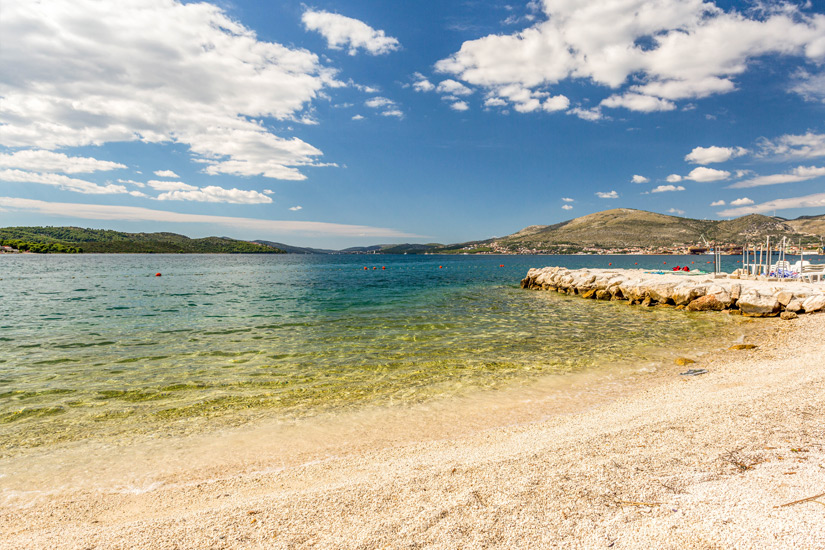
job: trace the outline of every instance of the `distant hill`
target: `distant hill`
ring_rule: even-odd
[[[9,227],[0,229],[0,240],[13,240],[31,243],[54,244],[77,248],[86,253],[263,253],[268,254],[284,252],[280,249],[255,243],[222,237],[210,237],[198,239],[191,239],[185,236],[173,233],[126,233],[109,230],[89,229],[74,227]]]
[[[340,253],[355,254],[369,254],[373,253],[386,254],[417,254],[435,251],[442,248],[444,245],[432,243],[428,244],[402,243],[404,244],[389,244],[375,245],[364,247],[353,247],[341,250]]]
[[[623,208],[598,212],[553,225],[533,225],[505,237],[446,247],[453,251],[460,247],[472,249],[490,245],[496,250],[509,252],[528,250],[556,252],[576,252],[586,248],[610,249],[629,248],[683,247],[703,243],[703,238],[711,242],[740,244],[761,242],[766,236],[789,237],[798,243],[800,239],[810,244],[819,244],[821,235],[825,234],[825,216],[819,216],[787,220],[756,214],[747,215],[733,220],[700,220]]]
[[[264,240],[255,240],[254,243],[278,249],[290,254],[334,254],[339,253],[338,251],[326,249],[319,249],[302,247],[298,247],[281,243]]]

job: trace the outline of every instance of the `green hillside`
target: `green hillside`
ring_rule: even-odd
[[[173,233],[127,233],[110,230],[88,229],[73,227],[9,227],[0,229],[0,240],[23,242],[35,245],[53,245],[51,250],[41,250],[45,252],[65,252],[58,247],[79,249],[85,253],[269,253],[284,253],[279,249],[255,243],[220,237],[211,237],[196,239]]]

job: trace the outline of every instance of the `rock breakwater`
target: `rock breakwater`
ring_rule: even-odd
[[[727,311],[753,317],[781,316],[785,318],[793,318],[797,314],[825,311],[825,285],[795,281],[765,281],[738,279],[736,275],[718,274],[658,273],[641,270],[611,269],[582,269],[572,270],[562,267],[531,268],[521,283],[522,288],[537,290],[547,290],[599,300],[623,300],[644,306],[665,305],[692,311]]]

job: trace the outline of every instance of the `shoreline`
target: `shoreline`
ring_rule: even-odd
[[[289,467],[263,462],[254,470],[212,472],[209,478],[188,478],[184,472],[179,483],[131,492],[74,491],[25,508],[0,506],[2,536],[11,547],[100,548],[174,548],[401,547],[415,544],[437,548],[493,546],[502,548],[547,546],[643,548],[653,546],[669,548],[815,548],[825,546],[823,505],[812,501],[776,507],[825,492],[825,371],[820,362],[825,353],[825,315],[813,314],[786,322],[772,320],[755,336],[756,350],[725,351],[697,362],[710,373],[694,377],[680,377],[589,408],[524,423],[481,430],[461,436],[367,448]]]

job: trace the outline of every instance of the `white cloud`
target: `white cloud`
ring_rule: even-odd
[[[267,195],[273,195],[274,193],[274,191],[270,189],[264,189],[262,192]]]
[[[666,177],[666,181],[670,183],[676,183],[682,181],[682,176],[677,174],[671,174]]]
[[[810,131],[805,134],[799,135],[785,135],[780,137],[773,141],[767,140],[762,140],[760,144],[761,151],[759,152],[763,156],[774,155],[779,157],[788,159],[795,158],[812,158],[825,156],[825,134],[816,134]]]
[[[598,192],[594,193],[600,198],[609,199],[614,199],[619,198],[619,197],[618,193],[614,190],[609,191],[611,192]]]
[[[782,210],[800,208],[816,208],[820,209],[825,208],[825,193],[820,193],[805,196],[771,200],[757,205],[745,206],[724,210],[718,213],[720,216],[729,217],[733,217],[753,213],[771,213],[778,210]]]
[[[723,206],[727,203],[723,200],[718,200],[713,202],[709,205],[712,207],[721,206]]]
[[[450,108],[457,111],[465,111],[469,109],[469,105],[464,101],[456,101],[450,105]]]
[[[484,102],[485,107],[502,107],[508,105],[507,101],[497,97],[488,97]]]
[[[297,211],[302,210],[302,206],[298,205],[289,208],[290,211]]]
[[[635,93],[626,93],[622,95],[613,95],[601,101],[600,105],[609,108],[617,108],[622,107],[629,110],[643,112],[670,111],[675,109],[676,105],[671,101],[647,95]]]
[[[447,79],[439,83],[436,89],[438,93],[448,94],[456,96],[463,96],[472,94],[473,90],[461,83],[451,79]]]
[[[124,164],[108,161],[104,161],[88,157],[70,157],[64,154],[45,150],[35,150],[29,149],[10,153],[0,153],[0,168],[12,168],[40,172],[56,172],[72,174],[77,173],[91,173],[97,171],[108,171],[127,168]]]
[[[820,177],[825,176],[825,167],[809,166],[811,167],[798,166],[786,174],[776,174],[756,177],[751,179],[738,182],[731,185],[730,188],[748,188],[778,184],[802,182]]]
[[[735,206],[739,206],[750,205],[754,204],[754,202],[751,198],[743,197],[741,198],[730,201],[730,205]]]
[[[799,94],[807,101],[825,103],[825,72],[821,72],[817,74],[811,74],[804,70],[800,70],[797,74],[794,82],[789,91]]]
[[[632,180],[630,180],[634,183],[639,184],[647,183],[649,182],[649,178],[639,175],[633,175]]]
[[[572,114],[584,120],[590,121],[594,121],[601,120],[608,117],[604,116],[599,107],[592,108],[586,109],[579,107],[575,107],[566,112],[569,114]]]
[[[725,162],[731,159],[745,155],[750,151],[741,147],[724,147],[712,146],[710,147],[696,147],[685,157],[685,161],[696,164],[707,165],[705,164]]]
[[[48,202],[44,201],[7,197],[0,197],[0,207],[17,210],[36,212],[43,214],[84,219],[130,221],[146,221],[168,223],[202,223],[266,233],[285,233],[318,236],[386,237],[420,238],[420,235],[410,234],[391,229],[357,225],[348,225],[319,222],[287,221],[180,213],[127,206]]]
[[[731,173],[727,171],[703,167],[697,167],[690,172],[685,178],[697,182],[710,182],[728,179],[731,175]]]
[[[575,202],[575,200],[571,198],[565,197],[564,196],[561,200],[565,202],[571,203],[569,202]]]
[[[574,207],[568,204],[565,204],[564,206],[563,204],[561,208],[565,210],[572,210],[573,208]]]
[[[173,190],[161,194],[156,198],[159,200],[180,200],[202,202],[211,202],[241,204],[267,204],[273,202],[271,198],[265,194],[252,190],[226,189],[216,186],[208,186],[201,188],[196,188],[192,190]]]
[[[181,177],[174,172],[175,171],[169,170],[157,170],[159,171],[154,171],[154,174],[159,177],[168,178],[173,178],[177,179]]]
[[[0,181],[26,183],[32,183],[48,185],[57,187],[61,189],[86,194],[112,194],[127,193],[126,186],[110,184],[101,185],[83,180],[72,178],[62,174],[46,173],[36,173],[23,171],[14,169],[8,170],[0,170]]]
[[[392,108],[394,109],[389,109],[381,113],[382,116],[392,117],[403,118],[404,115],[403,112],[398,109]]]
[[[683,210],[678,209],[674,208],[671,208],[667,211],[670,213],[680,215],[680,216],[685,214],[685,211]]]
[[[369,99],[365,101],[365,106],[376,109],[393,106],[395,106],[395,102],[386,97],[378,96]]]
[[[182,182],[176,181],[149,180],[148,183],[149,187],[159,191],[194,191],[199,188]]]
[[[324,11],[306,10],[302,16],[302,21],[306,29],[318,32],[326,39],[329,48],[339,50],[347,46],[349,55],[355,55],[360,48],[372,55],[382,55],[398,50],[401,46],[397,39],[386,35],[385,31],[374,29],[362,21],[342,15]]]
[[[261,175],[276,179],[305,180],[298,168],[313,165],[322,152],[297,138],[284,138],[274,135],[264,120],[308,120],[302,112],[327,88],[342,86],[331,69],[324,67],[313,53],[259,40],[254,32],[227,16],[219,7],[205,3],[182,3],[172,0],[149,2],[100,2],[92,0],[52,0],[48,3],[16,2],[4,4],[0,27],[3,43],[0,56],[4,76],[0,85],[0,119],[4,124],[0,146],[51,149],[140,140],[153,143],[172,142],[187,145],[196,161],[204,162],[208,174]]]
[[[127,179],[118,179],[117,181],[118,183],[129,184],[134,185],[141,188],[145,187],[147,185],[145,183]]]
[[[485,88],[496,94],[501,87],[516,86],[539,94],[562,81],[587,81],[611,90],[612,95],[603,102],[604,107],[622,107],[644,112],[672,110],[678,100],[700,98],[736,90],[735,78],[748,70],[753,60],[771,55],[794,56],[816,64],[825,59],[825,17],[790,4],[782,4],[781,9],[726,11],[707,0],[546,0],[541,4],[544,15],[528,28],[511,34],[493,34],[463,43],[457,52],[436,64],[436,71],[452,75],[468,84]]]
[[[650,191],[652,193],[669,192],[679,191],[683,191],[686,189],[682,186],[668,185],[660,185]]]
[[[353,121],[363,120],[365,117],[359,114],[357,114],[352,117],[352,120],[355,120]]]

